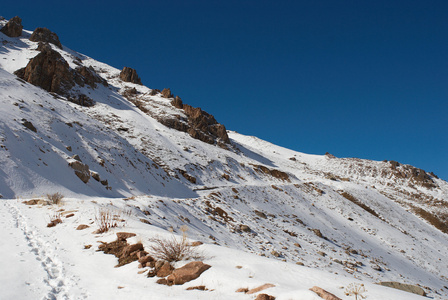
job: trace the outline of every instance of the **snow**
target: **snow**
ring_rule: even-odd
[[[27,40],[31,32],[27,31],[19,38],[9,38],[0,33],[0,196],[0,256],[0,299],[167,299],[254,299],[249,295],[234,292],[241,287],[252,288],[268,282],[277,285],[265,291],[279,299],[320,299],[308,288],[317,285],[345,299],[344,288],[352,282],[364,283],[369,299],[423,299],[416,295],[376,285],[380,281],[395,281],[422,286],[431,298],[445,300],[448,296],[448,236],[414,213],[409,204],[442,214],[448,212],[448,182],[433,178],[437,188],[429,189],[413,184],[409,179],[393,176],[389,163],[356,159],[304,154],[250,136],[228,131],[231,142],[228,150],[193,139],[188,134],[165,127],[156,120],[163,116],[184,116],[182,111],[170,105],[170,100],[157,95],[149,95],[152,89],[119,80],[119,70],[69,49],[56,49],[74,69],[79,64],[93,67],[98,74],[108,81],[109,87],[74,87],[97,102],[89,108],[76,105],[19,79],[12,72],[27,65],[28,60],[37,54],[37,43]],[[137,262],[115,269],[116,257],[96,251],[100,242],[109,242],[115,239],[115,232],[126,231],[138,234],[131,241],[150,245],[150,239],[156,235],[170,237],[170,227],[178,234],[181,225],[188,225],[188,238],[205,242],[200,248],[205,254],[204,262],[213,266],[197,279],[182,286],[166,287],[138,272]],[[126,216],[125,225],[104,234],[96,234],[95,212],[106,207]],[[92,178],[85,185],[68,165],[75,154],[108,184],[104,185]],[[56,191],[65,196],[62,206],[24,205],[22,200],[41,199]],[[144,113],[121,94],[128,88],[136,88],[149,114]],[[71,211],[76,215],[53,228],[46,227],[51,215],[60,210],[63,215]],[[289,181],[284,181],[255,170],[258,165],[288,173]],[[344,191],[378,214],[370,214],[364,208],[343,196]],[[212,291],[185,291],[187,286],[204,285]],[[192,184],[181,175],[179,169],[196,178],[196,184]],[[90,224],[90,228],[79,231],[74,229],[80,224]],[[36,133],[23,125],[24,119],[32,123]],[[242,224],[249,226],[250,233],[239,230]],[[325,238],[317,237],[313,229],[319,229]]]

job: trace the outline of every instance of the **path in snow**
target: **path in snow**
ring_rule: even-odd
[[[11,200],[4,200],[0,202],[0,224],[1,228],[0,235],[0,253],[1,257],[0,262],[0,285],[3,295],[7,299],[68,299],[68,289],[76,283],[67,277],[62,263],[54,251],[58,249],[44,239],[37,229],[29,225],[26,217],[22,215],[16,204]],[[20,267],[25,264],[27,267]],[[42,290],[44,286],[46,289]]]

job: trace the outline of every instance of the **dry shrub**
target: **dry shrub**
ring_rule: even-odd
[[[181,226],[182,236],[180,239],[173,235],[169,238],[164,238],[156,237],[149,240],[153,243],[149,248],[149,252],[151,256],[158,260],[162,260],[170,262],[175,262],[183,260],[194,259],[199,259],[202,255],[192,246],[187,242],[187,233],[188,227],[184,225],[185,226]]]
[[[345,291],[345,294],[348,296],[355,296],[355,300],[368,298],[366,297],[368,296],[362,295],[367,292],[367,291],[364,286],[364,284],[352,283],[348,285]]]
[[[107,208],[100,208],[95,214],[95,222],[99,228],[97,231],[99,233],[104,233],[108,231],[112,228],[118,227],[119,223],[121,222],[123,226],[126,224],[126,220],[124,220],[121,212],[115,212],[111,209]]]
[[[62,202],[62,200],[64,197],[65,196],[58,192],[57,193],[49,194],[47,194],[47,197],[51,204],[58,205],[60,205]]]

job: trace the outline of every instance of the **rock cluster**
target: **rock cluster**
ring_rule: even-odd
[[[36,28],[30,37],[30,41],[37,42],[42,42],[54,44],[56,46],[61,49],[63,48],[56,33],[53,32],[46,28],[42,28],[38,27],[40,28]]]
[[[139,77],[135,69],[130,68],[128,67],[124,67],[120,73],[120,79],[126,82],[129,82],[137,84],[142,85],[141,79]]]
[[[7,23],[0,31],[1,32],[10,37],[17,37],[21,36],[23,27],[21,23],[22,21],[21,17],[15,16],[7,22]]]
[[[38,50],[41,52],[30,60],[26,67],[18,70],[14,74],[20,78],[32,84],[40,87],[49,92],[55,93],[65,97],[70,101],[83,106],[94,106],[94,101],[85,95],[72,92],[71,89],[77,84],[82,87],[86,85],[96,89],[96,83],[100,83],[107,86],[107,82],[98,75],[92,67],[88,67],[83,66],[76,69],[71,69],[69,65],[65,59],[47,43],[39,42]]]
[[[201,274],[210,268],[211,266],[204,263],[200,261],[195,261],[187,264],[182,267],[176,269],[172,269],[169,273],[170,273],[167,278],[158,279],[157,283],[161,284],[170,285],[180,285],[198,278]],[[166,277],[164,276],[158,276],[161,277]]]
[[[174,129],[188,133],[192,137],[194,138],[210,144],[217,144],[225,148],[226,148],[225,144],[229,144],[230,142],[225,126],[217,122],[213,115],[209,114],[198,107],[193,107],[183,103],[180,97],[177,96],[170,102],[175,108],[182,109],[187,118],[177,117],[179,118],[170,118],[160,119],[159,121],[166,126]],[[169,89],[165,89],[161,95],[167,98],[173,98]]]

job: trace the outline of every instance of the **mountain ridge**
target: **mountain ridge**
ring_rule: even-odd
[[[62,56],[72,71],[80,67],[92,70],[108,84],[82,85],[75,82],[68,93],[52,94],[13,75],[16,71],[27,66],[32,59],[41,53],[39,43],[30,41],[31,32],[24,30],[20,37],[11,37],[1,34],[0,67],[0,144],[0,192],[3,198],[34,197],[58,191],[69,197],[105,197],[116,200],[125,196],[142,218],[144,210],[151,210],[151,214],[145,217],[152,225],[165,229],[188,223],[192,228],[191,237],[281,260],[296,261],[314,268],[322,268],[330,272],[344,272],[366,280],[396,280],[400,277],[411,283],[421,284],[434,295],[446,295],[447,266],[442,260],[447,257],[448,183],[431,173],[392,161],[375,161],[352,158],[337,158],[331,155],[310,155],[287,149],[259,139],[223,129],[212,116],[184,104],[181,99],[136,83],[123,81],[120,77],[121,71],[64,47],[45,46]],[[93,101],[93,105],[83,106],[68,97],[84,95]],[[217,126],[227,134],[210,135],[207,126]],[[206,141],[196,136],[202,133],[215,139]],[[168,126],[168,120],[177,120],[174,126]],[[428,249],[421,238],[427,239]],[[155,198],[164,204],[155,204]]]

